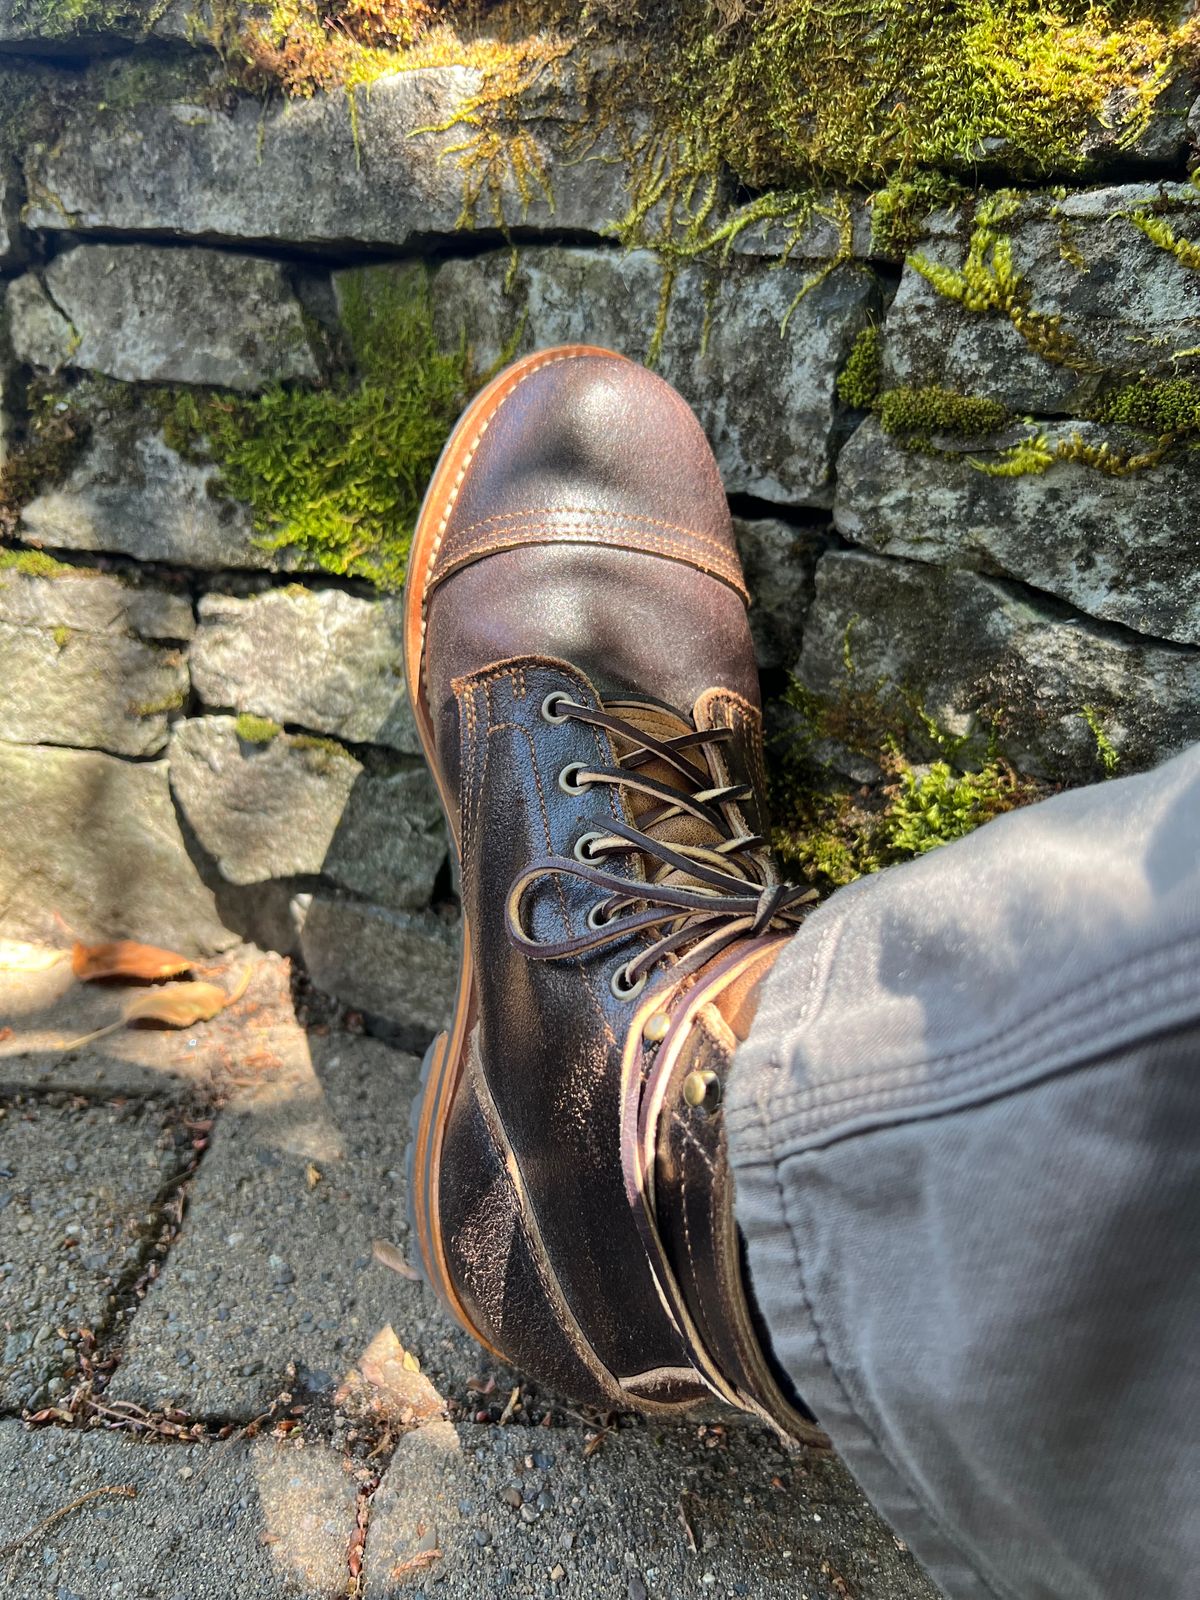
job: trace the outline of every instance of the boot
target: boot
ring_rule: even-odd
[[[746,1285],[726,1157],[721,1097],[731,1058],[752,1019],[758,987],[813,896],[781,881],[767,852],[761,719],[744,584],[717,466],[694,416],[672,388],[635,363],[601,349],[575,345],[532,354],[501,373],[467,408],[438,463],[415,534],[406,594],[404,654],[413,712],[459,854],[464,948],[453,1021],[427,1053],[410,1154],[410,1210],[422,1271],[456,1319],[491,1353],[580,1402],[671,1415],[716,1396],[811,1444],[824,1442],[765,1350]]]

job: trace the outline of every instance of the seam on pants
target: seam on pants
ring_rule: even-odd
[[[1019,1596],[982,1570],[976,1558],[949,1529],[938,1512],[907,1473],[899,1466],[884,1443],[881,1432],[869,1424],[862,1408],[851,1394],[847,1383],[833,1360],[805,1275],[798,1233],[790,1211],[777,1159],[772,1159],[771,1170],[781,1215],[787,1228],[800,1292],[822,1359],[844,1403],[863,1430],[867,1438],[898,1482],[904,1486],[933,1529],[946,1545],[953,1549],[974,1575],[985,1591],[997,1600],[1021,1600]]]

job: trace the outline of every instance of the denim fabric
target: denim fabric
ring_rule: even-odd
[[[839,891],[803,927],[770,973],[750,1036],[736,1058],[726,1102],[738,1208],[755,1291],[776,1355],[870,1497],[952,1600],[1114,1600],[1137,1594],[1179,1600],[1200,1595],[1200,747],[1151,773],[1072,792],[997,820],[969,838]]]

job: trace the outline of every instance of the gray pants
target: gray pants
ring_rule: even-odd
[[[753,1283],[778,1358],[871,1499],[952,1600],[1194,1599],[1200,1592],[1200,747],[1152,773],[1065,794],[997,820],[969,838],[840,891],[809,919],[775,966],[732,1077],[727,1110],[738,1205]]]

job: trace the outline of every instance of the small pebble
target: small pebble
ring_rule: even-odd
[[[501,1492],[500,1498],[512,1508],[517,1509],[522,1506],[522,1497],[519,1490],[510,1486],[505,1489]]]
[[[629,1578],[627,1588],[628,1600],[647,1600],[647,1589],[640,1575],[634,1574]]]

